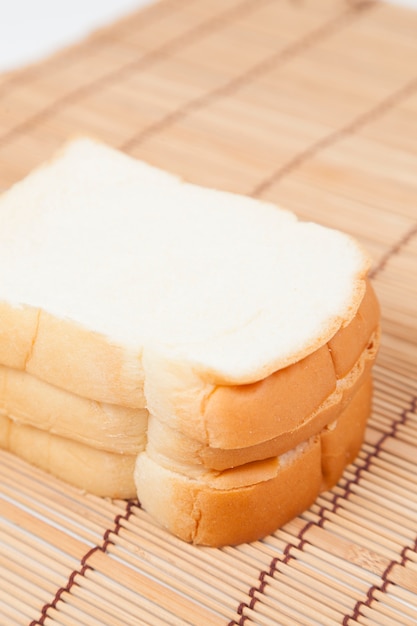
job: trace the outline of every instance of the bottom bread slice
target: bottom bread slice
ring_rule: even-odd
[[[133,478],[136,454],[120,454],[98,449],[76,441],[59,436],[38,428],[16,422],[4,415],[0,415],[0,448],[6,449],[35,466],[70,484],[95,495],[121,499],[137,497]]]
[[[317,435],[281,456],[251,463],[223,472],[207,471],[191,478],[177,468],[161,463],[161,456],[152,458],[146,451],[138,455],[135,470],[135,480],[140,503],[160,524],[185,541],[212,546],[230,545],[257,540],[271,533],[308,508],[322,491],[329,489],[336,483],[346,466],[354,460],[361,446],[371,406],[372,383],[370,373],[348,405],[334,422]]]

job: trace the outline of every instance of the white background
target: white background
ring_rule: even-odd
[[[18,67],[30,62],[41,59],[56,50],[66,45],[75,43],[97,28],[110,23],[122,16],[151,3],[151,0],[0,0],[0,72]]]
[[[41,59],[61,47],[76,42],[98,27],[111,23],[116,19],[145,5],[150,4],[153,0],[0,0],[0,72],[18,67],[30,62]],[[417,7],[417,0],[390,0],[394,3]]]

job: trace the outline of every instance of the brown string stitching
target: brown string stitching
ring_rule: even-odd
[[[136,500],[130,500],[126,502],[126,508],[124,514],[118,514],[114,519],[114,529],[107,528],[103,535],[103,542],[101,546],[96,545],[89,549],[80,560],[80,568],[72,571],[68,578],[66,585],[59,588],[56,592],[54,597],[51,602],[44,604],[41,610],[40,619],[31,621],[29,626],[43,626],[48,616],[48,612],[51,608],[56,609],[58,603],[65,592],[70,593],[73,586],[78,585],[76,578],[80,576],[83,577],[86,571],[93,568],[87,562],[93,554],[98,551],[106,553],[107,549],[110,544],[114,544],[112,537],[117,536],[122,526],[122,521],[127,521],[132,514],[134,506],[141,506]]]
[[[287,173],[318,152],[321,148],[326,147],[335,141],[348,134],[355,132],[374,119],[397,104],[402,99],[411,94],[417,86],[417,79],[413,79],[401,88],[378,103],[375,107],[361,115],[344,127],[317,142],[296,157],[267,180],[257,186],[251,195],[257,196]],[[254,593],[262,594],[266,585],[265,576],[274,574],[279,559],[275,558],[270,563],[270,573],[262,570],[259,577],[261,583],[257,588],[253,587],[249,590],[250,604],[241,602],[236,612],[242,616],[239,622],[231,621],[228,626],[242,626],[246,619],[242,612],[247,607],[252,609],[258,599]],[[378,272],[383,270],[391,256],[398,253],[410,240],[417,232],[417,224],[411,229],[384,256],[371,273],[371,277],[375,277]],[[352,486],[358,483],[363,472],[369,469],[371,461],[371,453],[369,453],[363,466],[356,466],[355,474],[353,478],[347,481],[345,492],[343,498],[347,498],[352,491]],[[388,436],[394,436],[399,425],[405,421],[407,411],[404,410],[399,420],[394,423],[391,432],[383,435],[375,447],[374,456],[378,454],[384,442]],[[326,509],[321,506],[319,514],[319,520],[315,522],[308,522],[299,535],[301,538],[311,525],[315,524],[321,527],[324,525]],[[368,591],[366,602],[358,601],[353,614],[364,604],[372,602],[373,593],[378,587],[374,585]],[[396,562],[392,561],[382,575],[383,585],[379,588],[383,591],[388,583],[387,576]],[[288,543],[284,551],[285,556],[282,562],[287,563],[293,556],[289,553],[293,545]],[[334,513],[340,506],[341,495],[334,494],[332,500]],[[405,562],[407,546],[401,552],[402,558],[401,563]],[[297,548],[302,549],[307,540],[302,539]],[[412,407],[417,408],[417,398],[413,398]],[[349,615],[345,617],[342,625],[346,626]]]
[[[246,11],[259,7],[260,2],[267,2],[272,0],[244,0],[242,3],[200,24],[189,31],[180,35],[158,48],[147,53],[138,59],[132,61],[77,89],[46,107],[0,137],[0,146],[6,144],[15,137],[27,132],[40,123],[56,113],[67,105],[75,102],[83,96],[93,93],[109,84],[114,83],[136,71],[149,67],[154,63],[179,51],[182,47],[194,42],[219,27],[239,17]]]
[[[341,626],[349,626],[350,619],[356,621],[361,615],[360,609],[364,606],[370,608],[372,603],[375,599],[374,594],[378,589],[384,593],[390,583],[389,574],[395,565],[405,566],[406,562],[410,559],[407,556],[407,551],[412,550],[410,551],[417,552],[417,539],[412,548],[405,546],[400,554],[401,559],[399,561],[391,560],[381,577],[383,584],[379,586],[373,584],[368,590],[365,601],[358,601],[355,606],[351,616],[345,615]]]
[[[363,2],[348,9],[315,29],[303,37],[284,48],[273,53],[244,72],[229,80],[224,84],[207,93],[198,96],[144,129],[119,146],[121,150],[129,152],[157,133],[162,131],[170,125],[197,111],[220,97],[229,95],[243,86],[259,78],[275,67],[278,62],[287,60],[298,54],[303,52],[325,37],[338,30],[348,22],[349,18],[353,18],[360,9],[368,8],[375,3],[371,2]]]
[[[332,505],[331,511],[335,513],[342,507],[341,501],[349,497],[353,491],[353,487],[359,483],[363,473],[369,470],[372,461],[382,450],[384,442],[390,437],[395,437],[399,426],[406,422],[408,412],[417,411],[417,396],[413,396],[410,406],[402,411],[399,417],[392,425],[390,432],[384,433],[376,444],[373,452],[368,452],[362,464],[355,466],[354,476],[346,481],[343,495],[333,493],[331,501]],[[249,603],[241,602],[236,613],[242,616],[238,622],[234,621],[229,622],[228,626],[243,626],[248,618],[243,615],[245,608],[253,609],[259,599],[256,595],[262,595],[267,584],[267,576],[273,576],[280,561],[285,564],[295,557],[290,551],[296,546],[288,542],[283,552],[285,558],[281,559],[276,557],[271,560],[269,570],[261,571],[258,578],[260,585],[251,587],[248,594],[251,599]],[[348,626],[349,621],[358,617],[362,606],[370,606],[374,598],[374,594],[378,589],[384,592],[390,582],[388,577],[393,567],[397,564],[404,565],[409,558],[406,553],[410,550],[416,552],[417,548],[417,538],[412,549],[406,545],[400,553],[401,561],[391,561],[381,576],[382,585],[372,585],[368,590],[366,600],[357,602],[351,616],[346,614],[342,622],[343,626]],[[401,238],[387,253],[373,270],[371,274],[373,278],[384,269],[387,263],[392,256],[399,253],[403,246],[407,244],[417,232],[417,224]],[[327,507],[320,506],[317,522],[310,521],[306,524],[298,535],[299,541],[297,549],[302,550],[307,541],[304,536],[311,526],[323,527],[326,520]]]
[[[363,473],[369,470],[372,459],[380,453],[384,443],[388,437],[395,437],[399,426],[405,423],[408,412],[417,410],[417,397],[413,397],[410,407],[402,411],[400,417],[393,424],[390,432],[384,433],[374,447],[374,452],[369,452],[363,464],[355,467],[354,476],[346,482],[344,494],[333,494],[332,501],[332,510],[335,514],[341,506],[340,502],[349,497],[353,490],[354,485],[358,484]],[[417,81],[413,80],[404,87],[381,102],[370,111],[360,117],[349,125],[353,132],[369,121],[395,104],[402,98],[409,94],[417,86]],[[383,270],[391,257],[399,253],[404,246],[417,234],[417,223],[393,246],[388,251],[370,273],[370,278],[375,278],[377,274]],[[366,602],[358,601],[354,611],[355,616],[363,604],[369,605],[372,600],[374,592],[379,588],[384,591],[389,582],[387,578],[392,568],[397,562],[393,560],[388,566],[382,576],[383,583],[381,587],[374,585],[368,590]],[[322,506],[319,510],[319,520],[314,523],[318,526],[323,527],[326,517],[327,508]],[[288,543],[284,551],[285,557],[282,562],[286,563],[291,557],[290,551],[293,546]],[[407,560],[406,553],[409,548],[407,545],[401,552],[401,565]],[[302,536],[314,522],[309,522],[301,532]],[[297,548],[302,549],[306,541],[302,540]],[[342,625],[346,626],[350,616],[345,617]],[[243,610],[244,606],[242,602],[238,609]],[[348,133],[348,127],[343,130],[343,134]],[[417,548],[417,539],[413,549]]]
[[[366,600],[361,600],[357,601],[351,615],[345,614],[342,624],[348,626],[350,620],[356,620],[361,614],[361,608],[365,606],[370,607],[374,597],[374,593],[379,590],[385,592],[389,583],[389,574],[395,565],[404,566],[406,562],[411,559],[406,555],[409,550],[416,552],[417,548],[417,537],[412,548],[409,546],[404,546],[400,554],[400,559],[396,560],[391,560],[381,576],[381,582],[379,585],[375,584],[369,587],[366,596]],[[376,445],[374,453],[368,452],[365,464],[356,473],[355,479],[348,481],[346,493],[344,497],[348,497],[352,490],[352,485],[357,483],[362,472],[369,468],[372,458],[378,455],[383,448],[384,442],[390,437],[395,437],[399,426],[405,423],[407,419],[407,414],[410,410],[413,412],[417,410],[417,396],[413,396],[409,408],[405,408],[401,413],[399,417],[393,424],[390,431],[383,434]],[[341,496],[336,496],[336,502]]]
[[[334,513],[340,507],[339,502],[341,499],[348,498],[352,490],[352,486],[359,483],[362,474],[369,469],[372,459],[380,454],[384,443],[389,437],[396,437],[398,427],[406,423],[408,411],[417,411],[417,397],[412,397],[410,407],[403,409],[398,418],[392,423],[390,431],[383,434],[376,444],[373,452],[368,452],[363,465],[355,467],[355,476],[346,482],[345,491],[344,496],[335,494],[332,499],[333,507],[332,509]],[[373,269],[369,273],[370,278],[375,278],[378,274],[384,270],[387,264],[392,257],[400,252],[411,240],[417,233],[417,224],[415,224],[396,244],[392,246]]]
[[[405,424],[407,419],[407,415],[409,411],[413,412],[417,410],[417,396],[414,396],[411,401],[410,406],[402,411],[398,419],[394,421],[389,432],[384,433],[373,448],[373,452],[369,451],[366,456],[365,461],[361,466],[356,465],[354,477],[346,481],[344,496],[335,493],[332,498],[332,511],[336,513],[341,506],[340,501],[348,498],[353,491],[352,487],[358,483],[363,473],[369,470],[373,458],[377,457],[383,449],[384,442],[390,437],[396,437],[399,426]],[[369,586],[366,596],[366,600],[360,600],[356,603],[351,615],[345,614],[342,624],[345,626],[349,625],[350,620],[356,621],[360,614],[361,607],[365,606],[370,607],[373,600],[375,591],[379,590],[385,592],[389,583],[389,575],[393,567],[397,564],[403,567],[409,558],[406,553],[410,550],[416,552],[417,548],[417,538],[412,549],[408,546],[404,546],[400,554],[400,560],[392,560],[387,567],[381,576],[382,584]],[[371,278],[375,278],[377,274],[383,270],[392,256],[399,253],[404,246],[417,234],[417,225],[415,225],[385,254],[375,268],[370,273]]]
[[[268,578],[273,577],[279,566],[279,563],[288,564],[290,560],[297,558],[292,552],[294,550],[302,551],[304,547],[309,541],[304,536],[312,526],[316,526],[323,527],[324,517],[315,522],[311,521],[307,522],[297,535],[298,544],[287,543],[283,552],[283,558],[277,557],[272,558],[269,564],[269,568],[260,571],[258,578],[259,584],[250,588],[247,595],[251,598],[249,602],[241,602],[238,607],[236,613],[241,616],[239,621],[233,620],[229,622],[227,626],[243,626],[246,620],[251,619],[242,613],[248,608],[253,610],[257,602],[262,600],[259,596],[263,594],[265,589],[268,584]]]
[[[375,278],[378,273],[384,269],[391,257],[397,254],[401,251],[403,247],[407,245],[416,234],[417,236],[417,224],[415,224],[403,237],[399,239],[397,243],[390,248],[382,257],[379,262],[369,273],[370,278]]]

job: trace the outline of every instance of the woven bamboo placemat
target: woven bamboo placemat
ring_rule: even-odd
[[[383,340],[375,371],[374,409],[361,453],[333,490],[322,495],[311,509],[264,541],[216,550],[185,545],[156,526],[135,502],[107,501],[78,492],[3,451],[0,460],[0,624],[57,626],[208,625],[411,625],[417,621],[417,13],[379,3],[326,0],[162,0],[38,64],[0,77],[0,189],[6,189],[74,134],[86,133],[193,181],[272,200],[296,211],[301,217],[346,230],[362,240],[373,256],[372,278],[383,308]]]

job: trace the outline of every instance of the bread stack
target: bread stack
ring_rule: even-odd
[[[333,485],[360,449],[371,402],[371,370],[379,342],[379,307],[367,275],[369,260],[351,237],[315,224],[300,222],[292,213],[249,198],[197,187],[86,138],[68,144],[55,158],[9,190],[0,201],[0,445],[70,483],[97,495],[121,498],[138,497],[143,507],[160,523],[186,541],[215,546],[255,540],[271,532],[310,506],[319,493]]]

